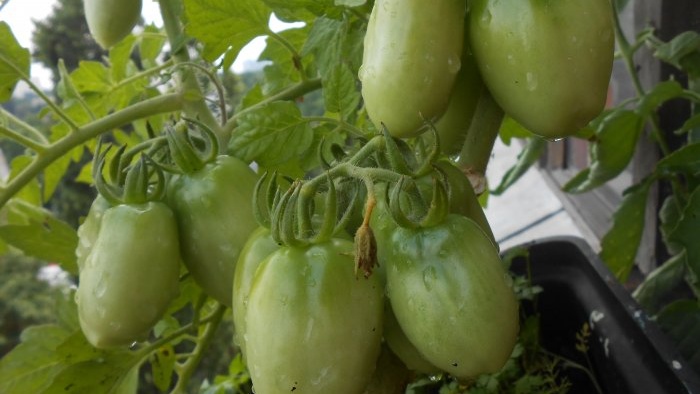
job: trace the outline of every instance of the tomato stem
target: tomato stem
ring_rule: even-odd
[[[186,393],[187,385],[191,377],[205,354],[205,351],[211,343],[215,332],[221,322],[227,308],[223,304],[218,304],[217,308],[210,316],[203,331],[198,338],[197,344],[195,345],[195,349],[191,352],[192,356],[183,363],[179,365],[178,372],[178,381],[170,394],[182,394]]]
[[[477,195],[482,194],[486,186],[484,181],[486,169],[489,162],[495,141],[498,136],[500,128],[504,115],[504,111],[494,100],[486,87],[483,87],[478,101],[473,120],[468,129],[465,142],[461,152],[456,160],[456,165],[468,176]]]
[[[20,191],[24,186],[37,177],[40,172],[73,149],[106,132],[135,120],[159,114],[176,111],[182,109],[182,96],[178,92],[159,96],[140,102],[80,127],[76,132],[69,134],[53,143],[40,154],[34,157],[33,161],[8,183],[0,193],[0,207],[4,206],[10,198]]]

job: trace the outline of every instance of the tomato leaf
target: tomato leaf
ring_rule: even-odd
[[[673,38],[670,42],[664,44],[658,47],[654,55],[661,60],[689,73],[689,75],[695,78],[700,77],[700,34],[694,31],[686,31]]]
[[[689,175],[696,175],[700,174],[700,142],[684,146],[661,159],[656,166],[656,172],[660,175],[668,175],[674,173],[683,173]]]
[[[624,197],[620,206],[613,216],[613,224],[611,229],[606,233],[601,242],[602,249],[600,257],[619,281],[625,282],[634,265],[637,252],[644,228],[646,207],[649,190],[652,183],[650,178],[634,186],[625,191]]]
[[[21,333],[21,343],[0,360],[0,392],[10,394],[40,393],[49,386],[54,376],[66,367],[62,362],[62,356],[56,352],[57,347],[70,336],[71,332],[62,327],[55,325],[40,325],[28,327]]]
[[[677,245],[681,248],[684,248],[687,254],[689,268],[691,273],[690,284],[693,285],[696,291],[700,292],[700,244],[697,240],[697,236],[700,232],[700,188],[696,188],[690,196],[687,204],[684,208],[677,225],[667,234],[667,241]]]
[[[296,21],[309,21],[313,20],[314,16],[320,16],[329,13],[333,13],[334,4],[332,0],[263,0],[264,3],[271,7],[277,17],[285,21],[291,22]]]
[[[362,49],[365,28],[356,25],[347,20],[337,20],[325,17],[320,17],[315,21],[302,50],[302,55],[313,54],[315,58],[317,67],[321,76],[328,75],[331,71],[338,63],[343,62],[347,63],[353,73],[357,74],[362,57],[361,53]]]
[[[656,320],[660,326],[671,338],[678,345],[678,349],[684,357],[690,364],[691,368],[696,370],[700,369],[700,304],[695,300],[680,300],[670,304],[659,313]]]
[[[156,61],[160,55],[166,40],[166,38],[161,34],[159,29],[153,25],[149,25],[144,28],[144,33],[141,35],[139,45],[139,52],[141,61],[147,69],[159,65]]]
[[[301,79],[299,66],[295,62],[292,54],[288,48],[279,41],[272,37],[268,37],[266,47],[260,55],[258,61],[268,61],[272,63],[264,67],[263,72],[265,77],[263,88],[263,93],[268,96],[281,90],[293,83],[297,82]],[[277,33],[285,42],[295,48],[301,48],[308,32],[306,27],[299,29],[290,29]]]
[[[649,116],[661,105],[667,101],[681,96],[684,92],[683,87],[676,81],[670,80],[672,81],[666,81],[655,85],[653,89],[643,96],[638,105],[637,112],[643,117]]]
[[[151,355],[150,362],[152,370],[153,379],[156,386],[161,392],[166,392],[171,384],[175,366],[176,358],[175,350],[171,344],[167,344],[156,351]]]
[[[271,11],[263,2],[256,0],[239,0],[234,2],[223,0],[184,0],[185,12],[188,23],[186,27],[187,33],[196,38],[204,44],[203,57],[211,63],[221,56],[226,54],[229,60],[223,67],[227,69],[243,47],[255,37],[266,34]]]
[[[535,135],[532,133],[509,116],[506,115],[503,120],[500,127],[499,132],[499,136],[505,145],[510,146],[511,142],[514,138],[530,138]]]
[[[229,143],[229,153],[247,162],[255,161],[262,166],[268,168],[275,168],[306,153],[313,140],[313,131],[308,122],[301,115],[299,108],[293,102],[273,102],[255,110],[242,114],[238,121],[238,127],[234,132]]]
[[[341,6],[352,7],[356,7],[361,6],[367,3],[367,0],[335,0],[335,5]]]
[[[8,224],[0,226],[0,237],[9,244],[19,249],[27,255],[51,262],[59,262],[64,270],[77,275],[75,251],[78,240],[75,230],[64,222],[57,219],[48,211],[30,204],[25,204],[12,202],[11,208],[17,221],[17,217],[23,217],[26,223],[16,224]]]
[[[324,80],[323,96],[326,109],[329,112],[341,114],[343,119],[348,119],[357,109],[361,97],[356,85],[356,78],[347,66],[342,63],[338,63],[330,72]]]
[[[682,253],[673,256],[649,274],[641,284],[634,291],[633,296],[642,307],[649,313],[656,313],[662,305],[663,297],[682,283],[686,273],[687,256],[684,250]]]
[[[20,46],[7,23],[3,21],[0,24],[0,103],[10,99],[16,85],[19,80],[29,78],[30,70],[30,51]]]
[[[565,184],[563,190],[572,193],[582,193],[593,189],[614,178],[624,170],[632,159],[638,138],[642,131],[644,123],[644,118],[635,112],[628,110],[616,110],[608,113],[598,125],[594,141],[590,144],[589,153],[591,163],[590,167]]]
[[[498,186],[489,193],[494,195],[499,195],[503,193],[527,172],[539,159],[547,146],[547,141],[538,137],[532,137],[527,140],[527,143],[523,150],[518,154],[517,161],[514,166],[507,170]]]

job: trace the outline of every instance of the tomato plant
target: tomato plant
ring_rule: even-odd
[[[6,22],[0,22],[0,102],[14,98],[22,81],[45,104],[35,125],[0,107],[0,137],[19,152],[11,159],[9,179],[0,186],[0,251],[26,254],[60,264],[78,283],[59,300],[57,323],[27,329],[22,343],[0,361],[0,393],[134,393],[145,383],[169,393],[208,392],[402,392],[428,386],[447,393],[501,387],[557,374],[543,367],[530,320],[519,326],[518,305],[523,279],[511,280],[500,259],[496,240],[481,206],[488,184],[484,174],[497,138],[525,137],[529,140],[516,167],[493,192],[501,192],[538,158],[548,139],[571,135],[590,140],[592,166],[567,183],[567,191],[584,192],[609,181],[627,166],[646,121],[654,127],[656,106],[676,97],[699,103],[698,93],[670,81],[640,96],[619,108],[603,111],[616,35],[627,68],[634,70],[632,56],[645,43],[655,48],[660,58],[693,74],[695,35],[664,44],[647,31],[636,43],[627,43],[608,0],[512,1],[479,0],[399,1],[157,0],[164,25],[133,29],[141,13],[141,1],[85,0],[84,13],[93,38],[108,51],[101,61],[84,61],[71,70],[61,62],[55,92],[44,92],[32,81],[30,51],[19,44]],[[655,128],[664,156],[652,173],[627,194],[601,252],[621,279],[630,272],[641,232],[639,216],[654,181],[670,181],[676,193],[664,204],[662,231],[674,257],[667,269],[640,286],[639,298],[652,305],[660,276],[697,287],[694,238],[688,235],[696,227],[696,117],[680,130],[689,134],[689,145],[673,154]],[[65,180],[95,185],[99,193],[78,228],[58,219],[50,208]],[[266,36],[262,70],[240,76],[229,70],[243,47],[259,36]],[[205,358],[213,354],[233,359],[227,372],[207,368]],[[280,32],[270,28],[271,16],[295,24]],[[233,338],[219,338],[221,325],[234,326]],[[659,315],[674,322],[679,306]]]

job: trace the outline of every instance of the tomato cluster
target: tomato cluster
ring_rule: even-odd
[[[608,0],[569,0],[534,2],[471,0],[439,0],[429,5],[416,0],[376,0],[368,23],[360,80],[367,115],[384,134],[361,143],[352,159],[339,158],[324,176],[269,188],[268,218],[261,220],[258,192],[263,180],[241,159],[219,154],[216,135],[204,128],[193,143],[183,122],[167,130],[168,159],[151,167],[146,153],[136,166],[112,165],[115,185],[105,186],[101,173],[105,155],[100,155],[95,177],[102,196],[97,198],[79,232],[78,260],[81,280],[76,296],[81,326],[88,340],[98,348],[127,346],[146,337],[177,294],[181,272],[191,276],[205,294],[233,310],[235,341],[246,358],[256,393],[358,393],[365,390],[390,349],[407,369],[421,373],[447,373],[463,382],[501,369],[511,355],[518,333],[518,305],[492,233],[477,198],[473,181],[441,154],[453,155],[478,139],[486,124],[484,108],[497,107],[496,117],[507,114],[535,133],[552,139],[576,132],[602,109],[612,58],[612,28]],[[365,191],[343,199],[348,205],[344,214],[338,211],[337,189],[352,177],[364,182]],[[359,194],[365,203],[364,214],[352,221],[354,202]],[[399,139],[415,137],[433,146],[433,153],[419,152],[421,143]],[[93,34],[105,45],[120,38]],[[435,120],[433,139],[422,137],[431,124]],[[593,26],[585,17],[572,21],[573,10],[594,20]],[[121,199],[113,191],[123,190]]]
[[[426,120],[435,120],[448,154],[458,153],[472,122],[481,89],[485,87],[505,113],[534,133],[547,138],[561,138],[575,133],[601,112],[605,104],[614,51],[614,33],[612,8],[608,0],[514,1],[484,0],[439,0],[426,7],[422,1],[376,0],[366,35],[363,65],[360,74],[363,96],[368,114],[375,124],[385,124],[393,136],[402,138],[415,136],[421,133]]]

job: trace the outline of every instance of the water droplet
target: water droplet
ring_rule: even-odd
[[[514,64],[515,62],[514,56],[512,54],[508,54],[507,57],[507,62],[510,64]]]
[[[455,74],[460,70],[461,66],[461,62],[460,57],[454,54],[452,54],[448,56],[448,72]]]
[[[576,43],[578,42],[578,38],[576,36],[572,36],[571,38],[571,42],[575,44]]]
[[[537,78],[533,73],[529,72],[526,75],[526,87],[528,91],[532,91],[536,90],[538,86],[538,82]]]
[[[431,266],[431,267],[426,268],[423,272],[423,281],[425,286],[428,290],[432,290],[432,287],[437,278],[437,274],[435,268]]]
[[[361,65],[358,71],[358,77],[360,81],[363,81],[365,77],[365,66],[363,65]]]
[[[492,19],[492,15],[490,11],[486,10],[488,11],[484,12],[479,21],[482,24],[488,24],[490,23]]]
[[[433,63],[435,62],[435,58],[432,54],[428,53],[427,52],[424,56],[424,60],[428,63]]]

